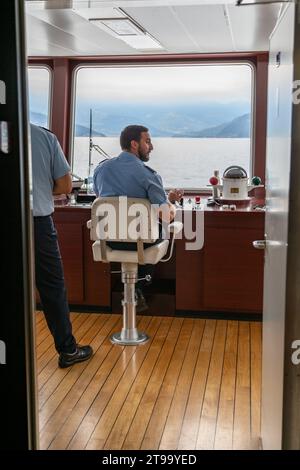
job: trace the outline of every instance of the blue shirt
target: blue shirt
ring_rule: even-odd
[[[54,210],[53,193],[54,181],[64,176],[70,172],[70,167],[61,148],[57,138],[53,133],[35,125],[31,124],[31,140],[32,162],[32,172],[33,216],[46,216],[52,214]]]
[[[123,196],[149,199],[152,204],[160,205],[167,202],[167,196],[163,186],[162,178],[158,173],[146,165],[135,155],[124,150],[119,156],[102,162],[96,168],[94,174],[94,190],[97,196]]]

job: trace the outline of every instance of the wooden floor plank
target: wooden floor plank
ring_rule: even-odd
[[[129,346],[125,347],[114,345],[114,348],[117,348],[121,350],[121,354],[119,359],[107,378],[89,410],[84,417],[68,448],[73,449],[84,449],[87,445],[101,417],[107,406],[111,406],[112,399],[114,396],[117,405],[118,397],[116,397],[115,391],[122,380],[127,370],[128,365],[134,356],[134,360],[132,363],[132,369],[138,371],[137,369],[142,362],[152,342],[154,336],[161,323],[161,318],[157,317],[151,319],[147,332],[151,339],[145,344],[137,346]]]
[[[49,392],[50,394],[41,407],[40,418],[40,425],[42,429],[45,422],[42,417],[48,418],[52,415],[65,399],[69,392],[77,389],[83,374],[86,382],[89,377],[89,370],[90,364],[97,352],[98,348],[106,338],[109,331],[116,320],[112,319],[110,315],[98,315],[89,330],[85,334],[83,340],[90,344],[94,351],[93,357],[90,361],[76,365],[76,367],[63,369],[56,369],[52,376],[54,381],[49,380],[46,385],[51,384],[51,388],[56,386],[53,392]],[[70,401],[68,396],[67,402],[70,407]]]
[[[90,360],[66,369],[59,369],[53,341],[42,313],[37,313],[36,318],[39,393],[40,397],[40,449],[48,449],[164,449],[257,449],[260,436],[261,378],[261,323],[180,318],[137,316],[138,328],[147,332],[151,338],[146,344],[138,346],[121,346],[110,343],[110,334],[121,330],[121,315],[101,314],[71,314],[73,330],[77,340],[93,345],[94,355]]]
[[[43,323],[44,317],[42,311],[38,310],[35,313],[35,322],[36,326],[40,324],[42,321]]]
[[[220,392],[225,346],[227,327],[227,321],[218,321],[217,324],[215,333],[210,365],[208,375],[205,392],[196,446],[196,449],[213,449],[215,437]]]
[[[251,370],[251,448],[258,449],[260,445],[259,439],[260,435],[261,419],[261,385],[262,377],[261,373],[262,369],[262,334],[260,324],[256,323],[250,323],[250,336],[251,340],[250,344],[251,356],[251,364],[250,362]]]
[[[199,426],[205,390],[211,357],[216,325],[216,320],[206,320],[198,357],[196,365],[188,403],[186,409],[182,427],[181,434],[178,445],[178,449],[195,449],[196,445]]]
[[[236,392],[234,418],[233,449],[241,450],[239,449],[247,450],[251,448],[251,432],[250,409],[250,330],[248,322],[240,322],[239,325],[238,350],[237,365]]]
[[[120,317],[116,315],[111,315],[102,325],[92,345],[94,349],[94,354],[90,361],[87,362],[85,367],[75,384],[65,396],[51,417],[46,424],[41,434],[44,446],[53,449],[62,449],[66,448],[76,431],[78,426],[99,390],[104,382],[112,367],[120,355],[110,355],[113,346],[109,339],[110,334],[118,331],[121,325],[121,321]],[[74,367],[74,374],[78,368]]]
[[[95,398],[101,389],[107,378],[122,354],[124,348],[114,346],[109,339],[110,335],[120,330],[121,326],[121,319],[119,315],[113,315],[115,321],[118,320],[114,325],[110,324],[111,329],[95,354],[88,364],[90,380],[89,384],[85,384],[86,374],[83,374],[80,383],[77,383],[76,394],[70,393],[65,400],[70,400],[74,406],[57,435],[51,444],[50,449],[62,449],[67,447],[72,439],[77,430],[78,426],[82,421],[89,409]],[[144,321],[138,323],[142,328],[147,327],[149,320]],[[59,416],[56,416],[56,420],[59,421]],[[107,329],[108,324],[104,325]],[[61,410],[63,412],[63,403]],[[104,333],[104,329],[100,332]]]
[[[175,391],[177,382],[185,356],[189,342],[193,327],[193,320],[189,319],[184,319],[183,325],[171,361],[157,400],[154,407],[153,412],[146,431],[141,445],[141,449],[158,449],[160,444],[161,438]]]
[[[50,414],[53,406],[57,406],[68,387],[66,384],[69,382],[69,375],[71,371],[71,368],[60,369],[56,368],[54,372],[44,385],[40,390],[39,401],[39,405],[41,410],[40,417],[40,426],[44,426],[44,421],[43,416],[46,416],[49,412]],[[89,344],[97,333],[93,327],[97,317],[90,315],[80,327],[76,333],[79,342],[86,344]],[[80,364],[75,368],[78,372],[81,368],[85,366],[85,364]],[[68,377],[66,381],[62,381],[64,377]],[[58,388],[59,384],[63,384],[63,387]],[[70,386],[72,382],[68,385]]]
[[[233,439],[233,425],[234,413],[235,395],[236,379],[238,332],[238,323],[233,321],[229,321],[228,324],[223,368],[218,414],[215,440],[214,447],[217,450],[221,449],[228,450],[232,449]]]
[[[123,444],[121,448],[130,450],[139,449],[150,419],[167,370],[175,348],[182,325],[184,319],[175,318],[167,338],[156,367],[150,379],[146,389],[129,429]]]
[[[44,337],[44,333],[48,331],[49,333],[49,329],[48,328],[45,320],[41,319],[39,323],[36,324],[35,331],[37,336],[36,337],[36,346],[40,344],[43,341]]]
[[[125,397],[127,404],[128,397],[132,395],[130,392],[133,391],[133,396],[137,388],[137,394],[139,394],[139,386],[144,387],[147,383],[152,370],[170,328],[172,322],[172,318],[166,316],[162,321],[149,347],[142,353],[138,354],[141,350],[136,352],[134,360],[131,360],[127,367],[126,372],[123,376],[110,401],[99,421],[86,447],[88,449],[100,449],[104,448],[107,439],[112,429],[118,418],[123,406]],[[136,384],[137,377],[141,378]],[[113,439],[110,445],[114,445]]]
[[[160,450],[171,449],[177,449],[181,431],[182,424],[194,374],[194,371],[197,360],[203,332],[203,322],[196,320],[194,320],[193,330],[191,334],[190,340],[176,387],[172,402],[164,429],[159,448]]]
[[[169,361],[174,347],[174,337],[177,337],[180,330],[181,323],[174,319],[170,319],[170,328],[165,338],[161,335],[160,341],[163,341],[162,346],[158,343],[155,351],[153,347],[151,356],[150,350],[136,379],[128,395],[125,403],[124,403],[117,419],[104,446],[105,449],[118,449],[122,448],[126,436],[143,398],[149,389],[150,382],[155,383],[159,387],[156,377],[165,373]],[[145,430],[145,428],[138,430],[142,435]]]

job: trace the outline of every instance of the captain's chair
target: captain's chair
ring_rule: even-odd
[[[122,281],[124,285],[123,314],[123,324],[122,331],[111,336],[111,341],[118,344],[127,345],[135,345],[143,343],[149,339],[145,333],[137,331],[136,324],[136,312],[135,285],[137,281],[138,264],[156,264],[160,261],[168,261],[172,256],[175,235],[181,231],[183,226],[182,222],[174,222],[168,225],[168,230],[172,237],[170,252],[168,257],[163,259],[168,250],[169,239],[163,240],[148,248],[144,248],[144,243],[155,243],[159,238],[159,230],[157,208],[153,207],[148,199],[134,198],[123,196],[118,197],[101,197],[94,200],[91,210],[91,220],[86,223],[90,231],[90,237],[94,242],[92,247],[94,260],[106,263],[113,262],[121,262]],[[118,242],[135,242],[138,248],[134,251],[116,250],[106,244],[111,241]]]

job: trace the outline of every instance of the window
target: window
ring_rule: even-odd
[[[219,170],[221,177],[226,168],[231,165],[241,165],[251,177],[252,90],[253,68],[249,63],[230,64],[218,63],[207,64],[157,65],[127,65],[78,68],[76,76],[76,90],[74,114],[73,172],[85,178],[88,172],[90,113],[92,109],[92,142],[112,156],[120,154],[119,136],[122,129],[129,124],[141,124],[148,128],[152,137],[154,149],[150,156],[149,166],[153,167],[162,177],[166,188],[181,187],[188,189],[205,188],[215,169]],[[104,158],[93,148],[91,162],[95,165]]]
[[[51,88],[50,71],[47,67],[43,66],[38,66],[34,67],[29,67],[28,70],[29,98],[29,103],[30,121],[34,124],[48,128],[50,121],[50,97],[51,95],[50,90]]]

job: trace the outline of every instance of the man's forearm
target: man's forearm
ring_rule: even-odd
[[[67,174],[62,177],[54,181],[53,191],[53,195],[68,194],[72,191],[72,179],[70,174]]]

